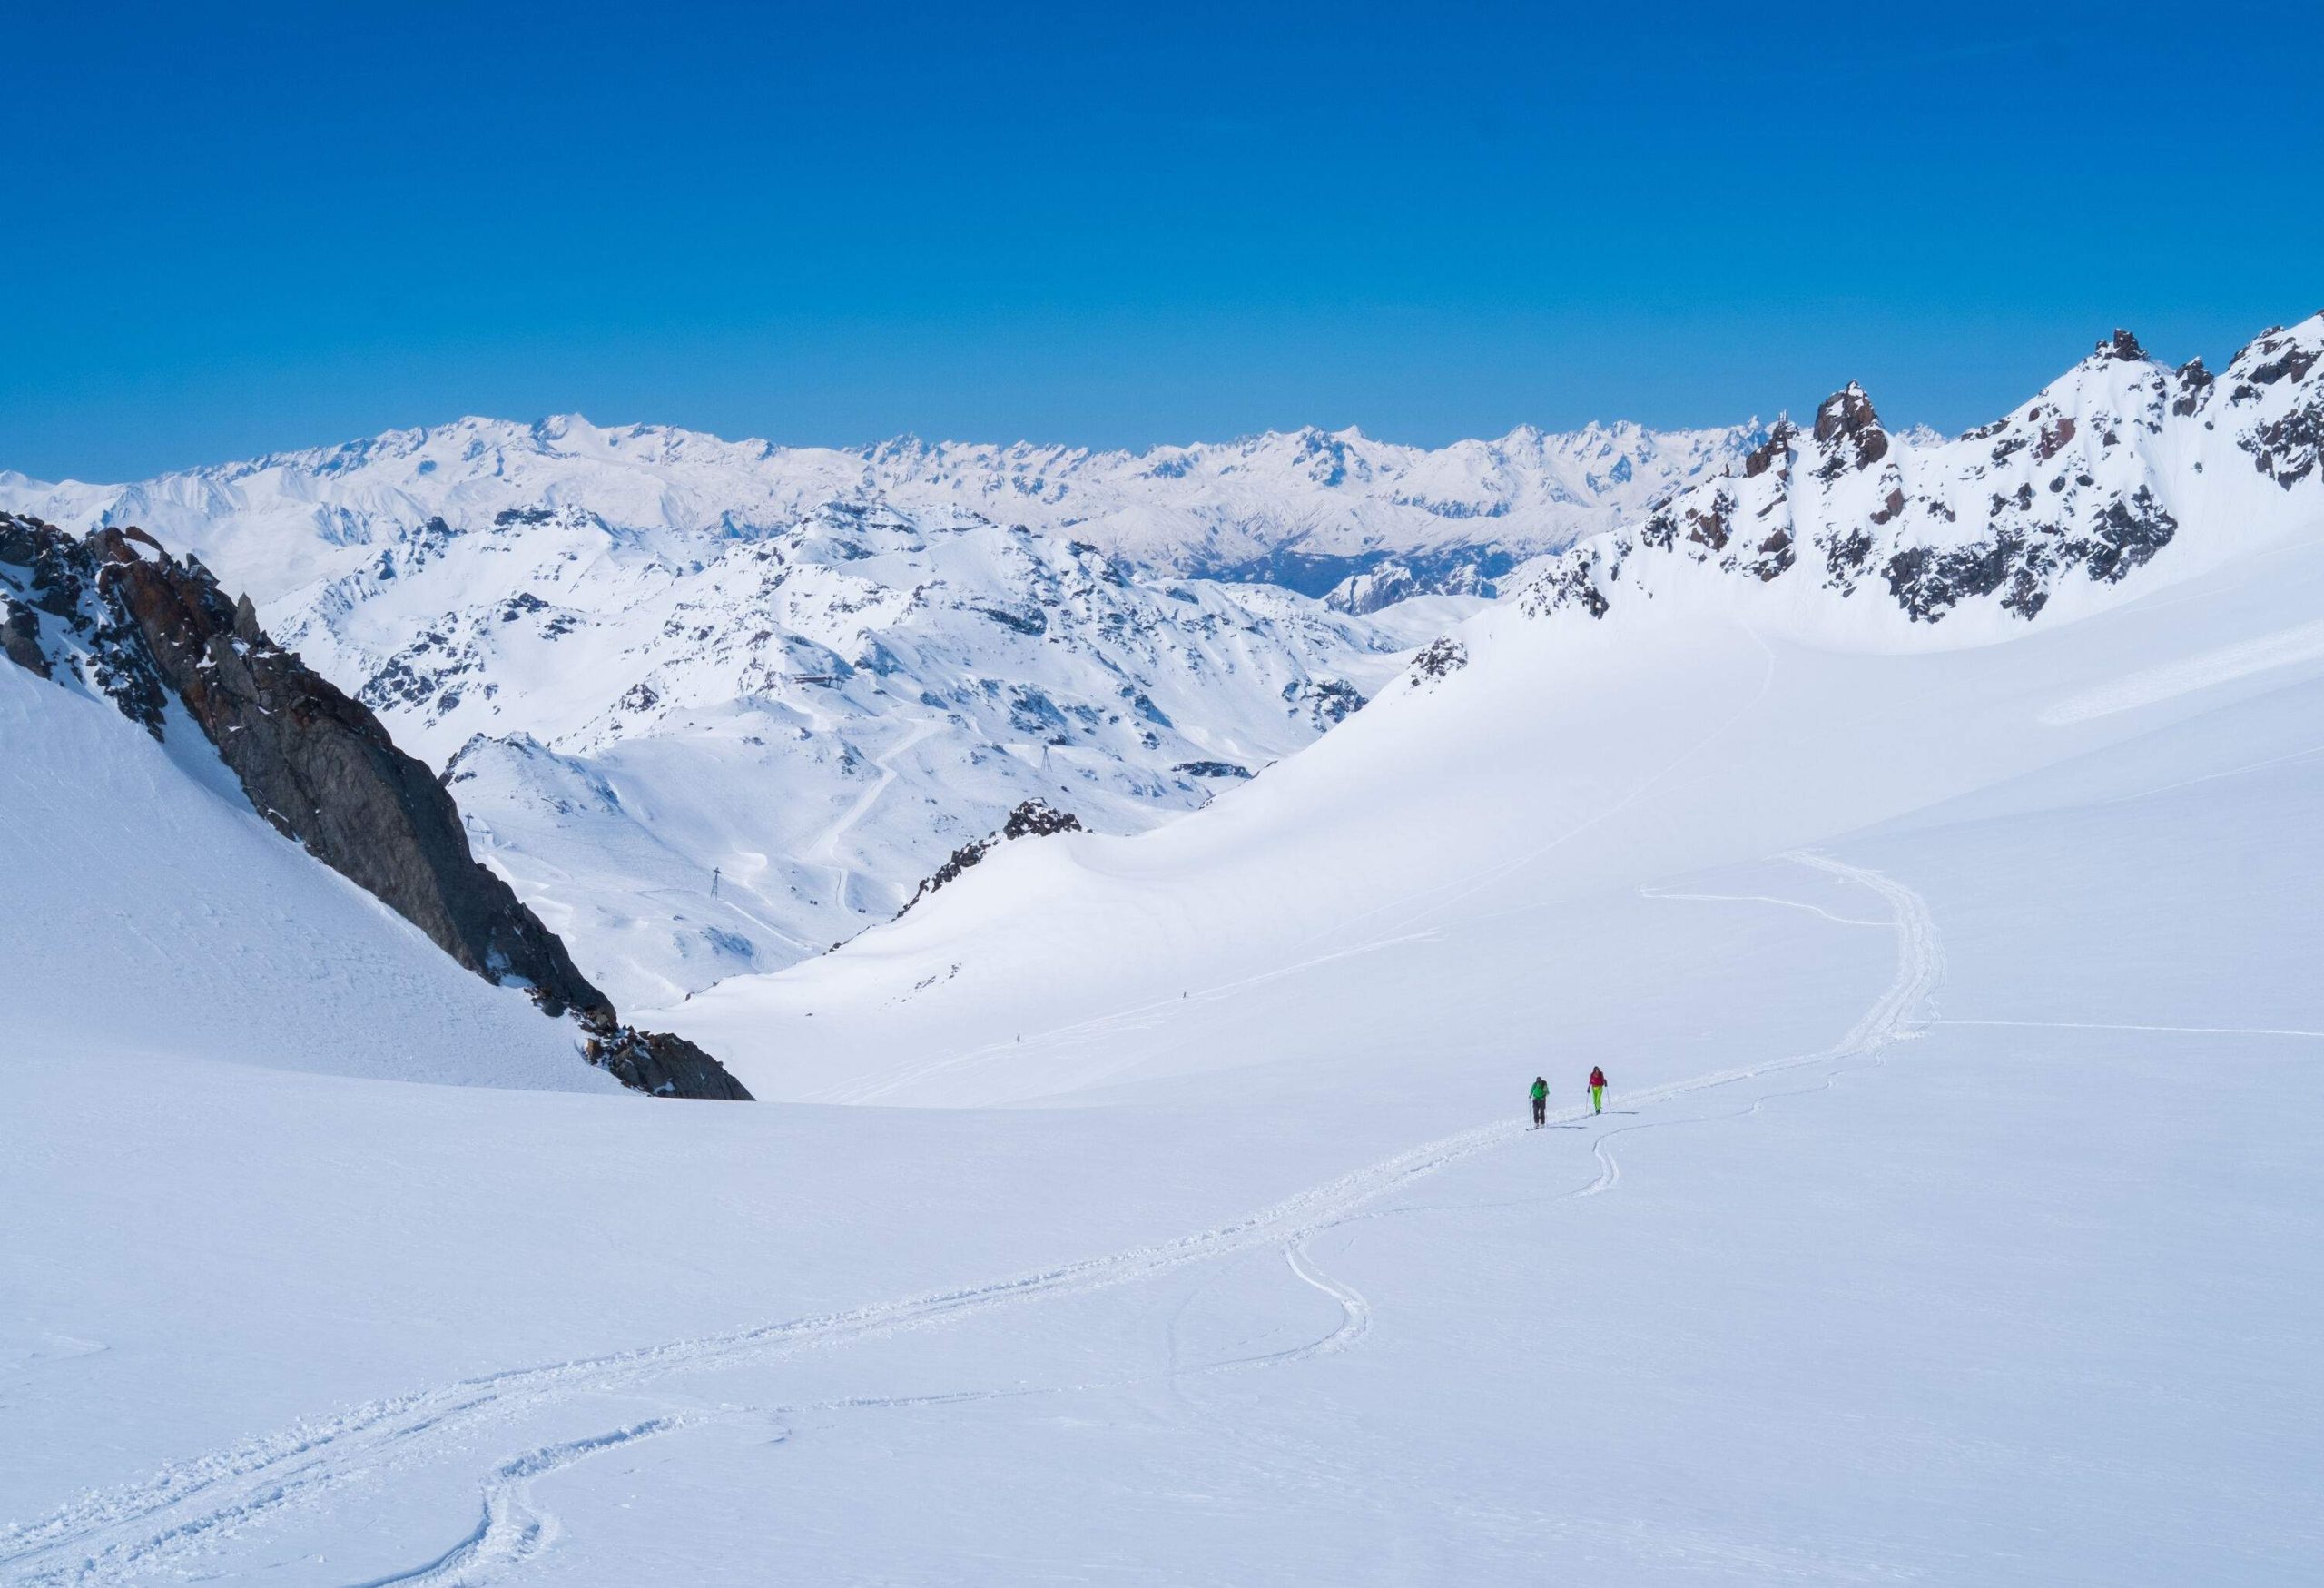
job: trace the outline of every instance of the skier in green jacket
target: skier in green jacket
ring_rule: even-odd
[[[1541,1128],[1545,1122],[1548,1087],[1545,1079],[1537,1076],[1530,1090],[1532,1111],[1533,1128]]]

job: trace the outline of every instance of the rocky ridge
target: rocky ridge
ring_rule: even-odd
[[[576,1021],[587,1056],[633,1088],[655,1094],[745,1100],[749,1094],[711,1057],[684,1039],[624,1025],[609,1001],[575,966],[566,949],[497,875],[474,860],[454,801],[423,764],[398,749],[377,717],[267,636],[247,597],[231,599],[198,559],[177,560],[141,528],[103,528],[79,540],[39,520],[0,513],[0,631],[9,660],[46,679],[74,682],[101,694],[157,740],[187,720],[206,736],[256,811],[280,832],[397,912],[464,967],[489,981],[526,991],[546,1015]]]
[[[1083,831],[1083,825],[1072,813],[1054,809],[1042,800],[1029,800],[1019,805],[1001,826],[988,836],[956,849],[941,866],[923,881],[897,913],[899,918],[923,899],[960,878],[970,869],[980,863],[1003,843]]]
[[[2196,360],[2176,369],[2149,359],[2134,335],[2119,330],[2066,375],[2008,416],[1947,441],[1891,435],[1863,389],[1852,384],[1825,400],[1807,431],[1781,419],[1735,472],[1679,490],[1634,526],[1593,538],[1551,559],[1517,599],[1534,616],[1573,610],[1601,619],[1623,602],[1670,595],[1706,577],[1739,578],[1810,597],[1869,602],[1908,627],[1962,622],[1972,612],[1984,624],[2030,621],[2058,606],[2082,611],[2116,598],[2114,593],[2201,521],[2212,537],[2261,534],[2324,511],[2324,378],[2312,375],[2324,353],[2324,314],[2257,338],[2216,378]]]

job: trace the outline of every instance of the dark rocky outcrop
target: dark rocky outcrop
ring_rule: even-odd
[[[989,836],[960,847],[921,884],[898,912],[899,919],[927,896],[959,879],[968,870],[980,863],[1003,843],[1086,830],[1076,815],[1056,809],[1040,799],[1028,799],[1012,810],[1001,827]]]
[[[1755,478],[1787,460],[1789,446],[1800,432],[1786,415],[1779,418],[1764,440],[1746,457],[1744,470],[1745,478]]]
[[[1295,714],[1303,715],[1321,733],[1344,721],[1367,704],[1366,697],[1345,679],[1310,678],[1287,684],[1282,693],[1285,702]]]
[[[18,666],[30,670],[44,679],[53,676],[51,666],[40,640],[39,616],[31,607],[19,603],[5,594],[0,594],[0,654]]]
[[[1891,442],[1866,393],[1854,381],[1819,404],[1812,432],[1814,440],[1827,450],[1827,458],[1819,476],[1831,479],[1849,469],[1864,469],[1887,456]]]
[[[377,717],[265,635],[247,597],[230,599],[198,559],[176,560],[141,529],[105,528],[79,541],[40,521],[0,514],[0,563],[44,618],[11,597],[0,621],[10,659],[46,676],[61,663],[160,739],[172,698],[212,742],[257,811],[281,832],[395,910],[467,969],[497,984],[527,990],[547,1016],[572,1015],[586,1034],[586,1052],[629,1085],[662,1094],[745,1100],[749,1094],[709,1056],[684,1039],[625,1027],[604,995],[581,974],[561,942],[496,874],[474,860],[455,803],[424,764],[397,749]],[[56,643],[42,643],[52,623]]]
[[[2215,383],[2215,379],[2205,367],[2202,360],[2199,356],[2189,360],[2176,371],[2177,396],[2171,405],[2171,412],[2180,417],[2190,417],[2195,414],[2206,395]]]
[[[2182,530],[2179,514],[2206,494],[2203,435],[2222,429],[2258,473],[2287,491],[2311,488],[2324,473],[2324,315],[2261,334],[2216,378],[2197,360],[2172,370],[2152,361],[2133,334],[2119,330],[2033,403],[1949,442],[1888,435],[1864,390],[1853,383],[1820,403],[1808,433],[1779,421],[1738,472],[1696,482],[1659,501],[1640,521],[1579,543],[1551,559],[1515,599],[1519,610],[1536,618],[1571,610],[1602,618],[1619,600],[1654,598],[1673,567],[1690,567],[1776,583],[1804,565],[1824,587],[1843,597],[1879,588],[1911,622],[1931,624],[1982,601],[2019,620],[2034,620],[2076,585],[2121,585],[2171,547]],[[2184,439],[2174,446],[2148,445],[2175,427]]]
[[[1410,669],[1416,678],[1441,679],[1467,666],[1470,657],[1465,645],[1450,636],[1443,636],[1431,642],[1415,655]]]

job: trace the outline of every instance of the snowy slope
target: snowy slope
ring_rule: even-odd
[[[2084,432],[2040,463],[2066,476],[2053,523],[2018,529],[2019,493],[1960,449],[2017,464],[2011,433],[1920,450],[1892,443],[1857,393],[1836,396],[1857,423],[1775,440],[1753,471],[1685,492],[1648,523],[1577,546],[1511,603],[1478,615],[1344,729],[1200,814],[1130,843],[1078,835],[1007,852],[924,911],[786,977],[734,981],[694,1002],[688,1026],[784,1059],[761,1079],[795,1095],[899,1100],[1015,1101],[1097,1082],[1087,1044],[1068,1044],[1054,1073],[1018,1049],[1019,1008],[1094,1015],[1157,986],[1184,993],[1275,976],[1280,967],[1344,961],[1356,989],[1295,1041],[1315,1056],[1427,1041],[1462,1009],[1504,1019],[1501,1000],[1458,998],[1450,1015],[1411,1004],[1391,983],[1368,998],[1361,961],[1388,944],[1436,940],[1442,913],[1482,899],[1507,908],[1802,845],[2063,757],[2124,731],[2136,714],[2077,705],[2145,676],[2207,677],[2213,648],[2258,646],[2255,676],[2310,657],[2314,633],[2297,607],[2215,616],[2209,643],[2117,614],[2165,602],[2222,568],[2305,555],[2324,528],[2324,473],[2264,438],[2314,436],[2324,409],[2324,317],[2256,342],[2188,413],[2171,410],[2163,370],[2109,346],[2007,422],[2034,435],[2063,409]],[[1521,973],[1510,947],[1443,947],[1463,979]],[[1899,516],[1882,487],[1893,469],[1934,506]],[[2113,543],[2130,505],[2173,531]],[[876,1035],[841,1027],[832,1004],[881,1011]],[[1227,1053],[1187,1043],[1174,1063],[1228,1062]],[[1865,555],[1835,571],[1826,548],[1862,543]],[[1111,922],[1142,922],[1136,948],[1111,941]],[[825,1017],[794,1034],[785,1014]]]
[[[2324,1285],[2324,1001],[2315,899],[2324,885],[2324,479],[2283,465],[2232,518],[2163,491],[2261,459],[2241,439],[2299,430],[2319,409],[2307,375],[2293,401],[2265,380],[2203,472],[2141,477],[2181,528],[2117,581],[2059,557],[2048,601],[2021,616],[2007,579],[1916,617],[1885,579],[1769,578],[1649,547],[1669,571],[1484,614],[1344,726],[1187,817],[1136,838],[1072,834],[1013,844],[838,954],[701,993],[671,1015],[767,1095],[890,1104],[681,1110],[90,1056],[0,1076],[0,1198],[16,1262],[0,1270],[0,1372],[17,1439],[0,1443],[0,1581],[17,1583],[2306,1583],[2324,1553],[2324,1390],[2312,1324]],[[1579,1083],[1593,1061],[1612,1072],[1610,1113],[1589,1117]],[[1549,1077],[1551,1129],[1521,1128],[1524,1083]]]
[[[1757,429],[1662,434],[1624,425],[1554,437],[1531,430],[1433,452],[1312,431],[1137,454],[899,442],[852,452],[779,449],[649,426],[606,430],[570,417],[527,427],[482,419],[114,487],[46,486],[0,475],[0,500],[70,527],[137,522],[251,592],[269,628],[380,715],[400,741],[458,778],[475,840],[616,999],[671,999],[736,972],[776,969],[887,918],[955,846],[990,832],[1025,798],[1047,798],[1100,831],[1139,831],[1309,742],[1395,672],[1396,656],[1474,607],[1481,579],[1739,458]],[[1267,582],[1224,585],[1183,575],[1213,570],[1324,590],[1360,566],[1337,602],[1377,617],[1326,611]]]
[[[944,856],[1028,798],[1047,798],[1100,831],[1139,831],[1306,744],[1395,675],[1406,648],[1475,603],[1436,597],[1388,622],[1350,617],[1280,589],[1147,576],[1088,547],[990,524],[832,503],[752,538],[634,536],[581,511],[537,512],[471,534],[428,533],[301,597],[279,628],[312,665],[347,685],[449,778],[478,845],[618,1000],[669,1000],[739,972],[778,968],[890,917]]]
[[[775,980],[816,979],[815,1019],[761,1001],[783,1043],[747,1079],[844,1084],[885,1101],[1066,1096],[1084,1108],[671,1110],[88,1057],[4,1078],[0,1204],[22,1216],[0,1283],[0,1364],[19,1438],[0,1452],[0,1582],[1013,1583],[1919,1582],[1944,1585],[2303,1583],[2319,1556],[2324,1383],[2314,1364],[2324,1013],[2314,976],[2324,774],[2323,538],[2312,528],[2148,589],[2077,623],[2040,618],[2005,645],[1837,652],[1734,623],[1701,640],[1674,607],[1478,622],[1469,666],[1369,713],[1209,810],[1144,837],[1019,845],[845,952]],[[943,987],[891,1004],[913,935],[947,921],[975,956]],[[1236,918],[1215,979],[1176,992],[1222,913]],[[1590,1062],[1613,1072],[1613,1113],[1590,1120],[1575,1105]],[[1047,972],[1019,971],[989,922],[1038,933]],[[1550,1075],[1553,1129],[1520,1128],[1524,1080]],[[1288,882],[1341,892],[1338,915],[1315,922]]]
[[[74,1062],[94,1054],[140,1053],[219,1060],[326,1074],[575,1090],[619,1091],[612,1078],[581,1061],[579,1035],[570,1024],[545,1020],[522,993],[480,981],[384,905],[319,863],[263,823],[198,730],[173,706],[168,744],[159,744],[104,699],[0,662],[0,892],[6,902],[8,979],[0,1001],[1,1048],[17,1068]]]

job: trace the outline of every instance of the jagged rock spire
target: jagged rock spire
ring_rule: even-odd
[[[1871,401],[1860,385],[1851,380],[1844,389],[1825,399],[1818,407],[1812,433],[1815,441],[1831,451],[1834,464],[1862,469],[1886,456],[1891,443]]]
[[[1745,461],[1744,471],[1746,478],[1753,478],[1765,473],[1787,455],[1790,443],[1798,436],[1798,429],[1787,414],[1780,414],[1765,439],[1748,454]]]

